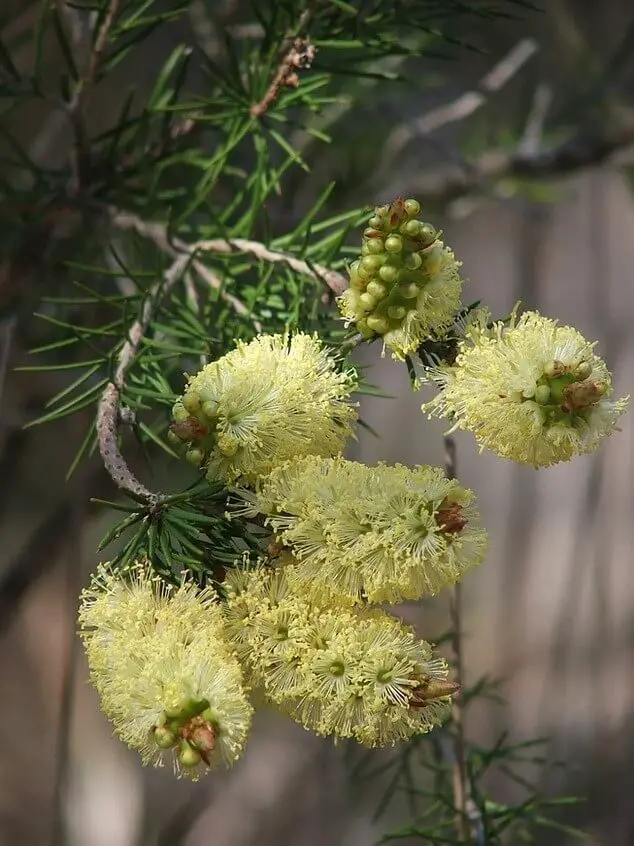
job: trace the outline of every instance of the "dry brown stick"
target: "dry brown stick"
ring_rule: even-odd
[[[278,98],[282,89],[286,87],[297,87],[299,83],[299,78],[296,71],[300,69],[306,69],[310,67],[316,53],[316,49],[310,42],[308,38],[303,38],[298,35],[306,26],[310,18],[311,11],[307,8],[300,17],[295,30],[295,36],[292,40],[289,48],[285,51],[268,88],[261,100],[250,107],[250,114],[257,118],[261,117]]]
[[[286,253],[269,249],[262,243],[242,238],[230,239],[215,239],[200,241],[190,245],[177,238],[169,239],[165,224],[144,221],[133,214],[111,209],[111,219],[115,226],[122,229],[133,229],[142,236],[151,240],[160,248],[172,255],[177,254],[179,250],[192,255],[202,252],[230,253],[235,252],[248,253],[265,262],[282,263],[299,273],[310,277],[323,283],[336,295],[340,294],[347,288],[348,280],[343,274],[318,264],[309,263]],[[191,263],[196,272],[200,272],[195,260]]]

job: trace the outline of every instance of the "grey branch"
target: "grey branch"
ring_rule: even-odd
[[[598,166],[608,162],[619,153],[634,145],[634,122],[594,133],[580,133],[552,148],[528,154],[521,151],[491,151],[484,154],[467,169],[455,166],[439,169],[410,181],[409,190],[428,201],[446,204],[472,193],[477,193],[483,184],[490,184],[508,178],[542,180],[564,177],[584,169]]]
[[[501,89],[523,66],[538,49],[538,45],[533,39],[524,38],[482,78],[476,88],[461,95],[451,103],[444,104],[405,124],[398,126],[387,139],[379,169],[383,174],[390,168],[395,159],[408,143],[414,139],[426,136],[447,125],[467,118],[485,104],[489,95]]]
[[[105,468],[118,487],[152,505],[157,505],[161,500],[161,495],[151,491],[135,478],[121,454],[118,443],[118,432],[120,421],[120,403],[127,373],[138,352],[139,347],[152,319],[158,300],[163,296],[181,279],[189,261],[188,254],[181,254],[173,263],[166,273],[160,285],[155,287],[146,300],[140,317],[129,329],[128,338],[122,347],[118,357],[116,369],[112,380],[105,389],[99,404],[97,415],[97,434],[100,454]]]
[[[326,285],[334,294],[339,295],[348,287],[347,279],[343,274],[318,264],[310,263],[284,252],[272,250],[259,242],[241,238],[231,239],[214,239],[188,244],[178,238],[170,238],[165,224],[145,221],[132,214],[112,209],[111,218],[115,226],[122,229],[132,229],[152,241],[164,251],[173,256],[185,251],[190,257],[205,252],[226,254],[234,252],[241,252],[249,254],[265,262],[285,264],[298,273],[312,278]],[[243,304],[225,292],[220,292],[222,296],[234,305],[239,314],[249,313]],[[201,265],[207,274],[211,272],[195,258],[191,265],[199,275]],[[220,280],[216,280],[214,287],[220,286]]]

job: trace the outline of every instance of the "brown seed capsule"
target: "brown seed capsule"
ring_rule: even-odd
[[[447,679],[440,679],[426,678],[421,680],[420,684],[411,690],[409,700],[409,706],[415,708],[420,707],[424,707],[428,702],[457,694],[460,690],[460,684]]]

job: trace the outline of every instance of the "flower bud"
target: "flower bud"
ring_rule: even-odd
[[[186,742],[182,742],[178,757],[180,765],[185,768],[192,768],[197,766],[201,762],[202,758],[199,752],[193,748]]]
[[[541,405],[546,405],[550,402],[551,396],[550,388],[546,385],[538,385],[535,391],[534,398],[537,403]]]
[[[364,246],[366,247],[368,254],[373,255],[377,255],[383,253],[384,247],[383,240],[379,238],[374,238],[365,242]]]
[[[403,241],[401,237],[395,234],[394,234],[387,237],[385,241],[385,248],[387,252],[393,253],[397,253],[402,251],[403,247]]]
[[[204,453],[199,449],[192,449],[187,451],[185,457],[188,463],[197,468],[200,467],[204,458]]]
[[[401,306],[388,306],[387,313],[390,318],[394,320],[401,320],[406,315],[407,311],[405,307]]]
[[[404,259],[404,264],[407,269],[412,270],[416,270],[422,266],[423,262],[422,257],[417,253],[409,253]]]
[[[379,300],[383,298],[387,295],[387,288],[382,284],[375,280],[373,280],[368,283],[367,289],[367,293]]]
[[[401,226],[400,231],[405,235],[409,237],[414,239],[419,237],[422,230],[423,226],[422,222],[415,220],[409,220]]]
[[[160,749],[166,749],[170,748],[175,744],[177,739],[175,734],[167,727],[157,727],[154,731],[154,741]]]
[[[389,327],[387,320],[384,318],[372,315],[367,318],[367,323],[368,327],[378,334],[383,334],[388,331]]]
[[[389,284],[393,284],[396,280],[398,273],[397,268],[392,265],[386,264],[380,268],[378,275],[385,282]]]
[[[360,295],[359,300],[362,305],[365,309],[370,310],[374,308],[377,302],[376,298],[369,292],[366,292]]]
[[[205,416],[209,418],[213,418],[217,416],[218,410],[218,403],[214,400],[208,400],[202,403],[202,411]]]
[[[425,247],[432,245],[438,236],[438,232],[433,225],[428,223],[424,223],[420,232],[418,240],[423,243]]]
[[[182,403],[184,407],[190,414],[195,415],[199,411],[200,407],[200,398],[197,392],[191,391],[185,393],[182,399]]]
[[[384,260],[379,255],[368,255],[363,258],[360,263],[360,268],[362,268],[364,273],[372,275],[380,268]]]
[[[589,378],[592,372],[592,365],[587,361],[581,361],[574,370],[574,374],[577,379],[581,381]]]
[[[186,422],[189,418],[189,413],[180,400],[174,404],[172,411],[172,415],[175,422],[179,423]]]
[[[417,297],[419,292],[418,286],[414,283],[408,283],[399,287],[399,293],[403,298],[408,299],[413,299]]]
[[[405,210],[410,217],[416,217],[421,211],[421,204],[417,200],[413,199],[408,199],[403,202]]]
[[[375,229],[379,229],[383,226],[383,221],[381,217],[375,215],[375,216],[371,217],[368,222],[370,227]]]

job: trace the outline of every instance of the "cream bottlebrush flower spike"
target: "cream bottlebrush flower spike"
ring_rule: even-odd
[[[416,350],[424,339],[441,336],[452,323],[460,305],[462,282],[459,272],[460,265],[451,249],[445,246],[434,227],[417,219],[421,209],[420,203],[413,199],[399,199],[392,203],[376,207],[363,236],[362,256],[349,267],[350,286],[338,300],[339,310],[347,323],[354,323],[358,331],[368,340],[380,336],[395,358],[401,360]]]
[[[140,564],[124,577],[102,564],[82,597],[79,614],[80,632],[84,643],[92,681],[99,694],[103,711],[113,724],[115,732],[124,742],[140,753],[144,764],[162,765],[171,757],[177,774],[196,779],[206,770],[221,762],[230,766],[240,755],[250,727],[252,709],[246,694],[240,667],[224,633],[224,620],[215,594],[210,588],[200,591],[191,583],[183,582],[179,588],[172,588]]]
[[[485,531],[475,525],[477,515],[472,505],[473,493],[447,478],[440,468],[422,466],[411,469],[400,465],[391,466],[381,463],[369,466],[337,457],[332,459],[309,456],[288,462],[261,480],[254,493],[244,491],[246,514],[264,513],[279,541],[289,548],[298,561],[292,572],[312,595],[336,593],[353,602],[398,602],[434,594],[443,587],[460,579],[470,567],[482,561],[486,550],[487,538]]]
[[[174,424],[169,435],[173,443],[188,443],[187,459],[204,468],[209,480],[236,481],[251,484],[278,464],[289,458],[308,454],[331,455],[339,453],[353,432],[352,427],[357,417],[356,409],[347,400],[357,385],[353,371],[339,371],[335,360],[317,337],[301,333],[290,335],[261,335],[249,343],[237,342],[237,348],[189,378],[185,393],[173,408]]]
[[[459,687],[449,680],[447,663],[433,656],[431,645],[416,638],[413,629],[381,610],[361,610],[310,600],[288,577],[288,566],[274,569],[260,566],[248,571],[232,571],[223,584],[227,595],[227,632],[250,670],[253,684],[263,687],[268,698],[306,728],[336,738],[352,738],[369,747],[390,745],[428,731],[448,717],[452,695]]]
[[[457,358],[452,366],[442,366],[429,371],[429,377],[440,385],[441,390],[435,398],[422,406],[423,410],[454,422],[453,429],[471,430],[482,449],[487,448],[502,457],[538,467],[552,465],[595,450],[605,438],[617,429],[617,420],[626,410],[629,398],[611,401],[612,390],[611,375],[605,363],[594,354],[595,343],[590,343],[575,329],[531,311],[518,317],[515,309],[508,322],[487,323],[490,314],[482,309],[472,320],[459,344]]]

